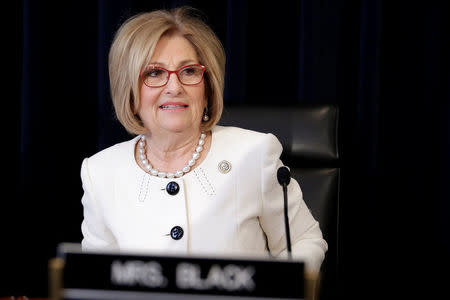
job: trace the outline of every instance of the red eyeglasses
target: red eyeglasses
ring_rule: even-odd
[[[198,64],[190,64],[173,71],[161,67],[155,66],[148,66],[144,68],[141,72],[141,78],[144,84],[149,87],[161,87],[167,84],[169,78],[172,73],[176,74],[180,82],[185,85],[195,85],[201,82],[203,78],[206,67],[202,65]]]

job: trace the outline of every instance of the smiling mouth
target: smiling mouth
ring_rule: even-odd
[[[188,107],[188,105],[161,105],[160,108],[165,109],[171,109],[184,108]]]

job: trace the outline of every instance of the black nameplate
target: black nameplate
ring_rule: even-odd
[[[203,299],[207,296],[214,296],[214,299],[226,299],[230,297],[258,299],[272,298],[287,299],[304,299],[304,263],[300,261],[239,259],[200,257],[158,256],[77,252],[66,252],[64,256],[65,263],[63,273],[63,299]]]

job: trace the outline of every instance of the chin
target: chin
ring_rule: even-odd
[[[159,123],[160,128],[161,128],[167,131],[175,133],[181,133],[190,131],[195,132],[199,131],[201,123],[196,124],[189,119],[188,120],[180,118],[168,118]]]
[[[168,124],[167,126],[163,126],[164,129],[171,132],[177,133],[181,133],[186,131],[191,130],[191,127],[185,124]]]

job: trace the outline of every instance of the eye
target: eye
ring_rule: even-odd
[[[201,71],[202,71],[200,67],[196,66],[190,66],[192,67],[187,67],[183,69],[182,68],[181,74],[184,76],[196,76],[201,75]]]
[[[146,77],[150,77],[155,78],[163,76],[164,72],[164,70],[156,68],[149,68],[145,71],[144,76]]]

